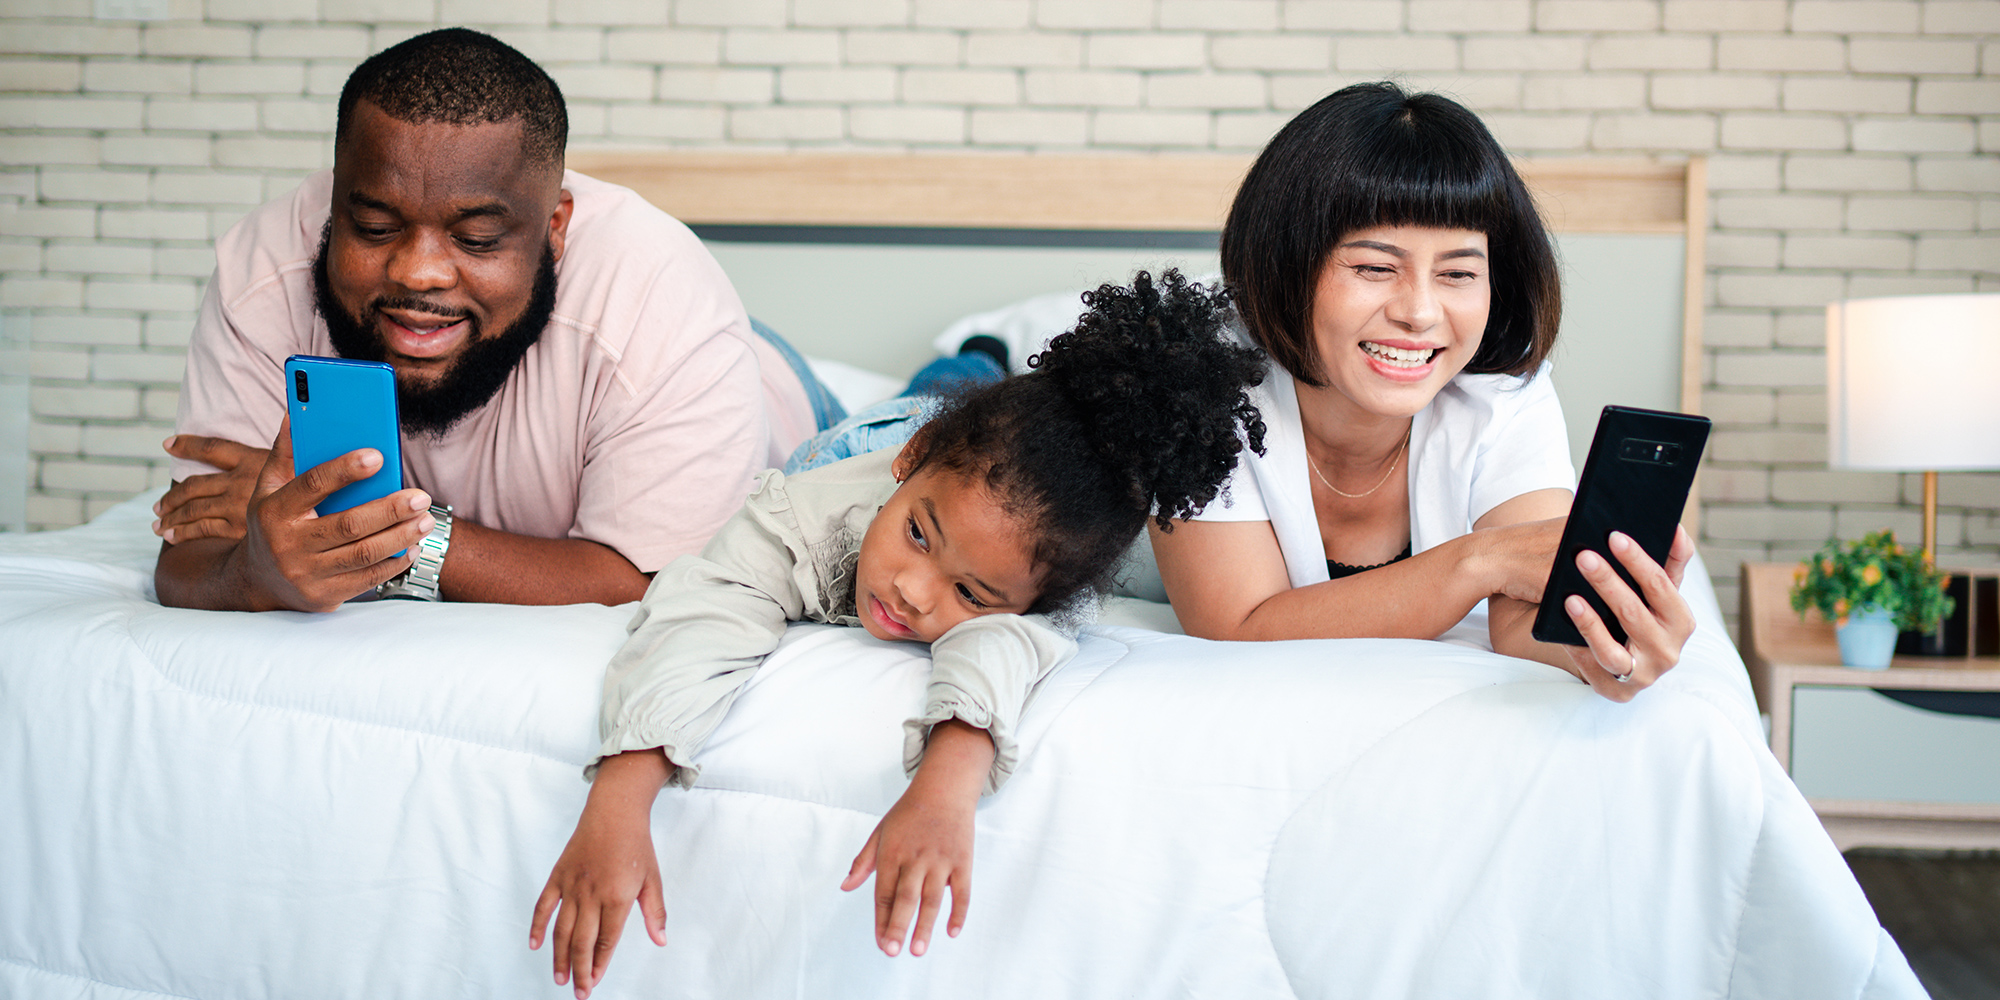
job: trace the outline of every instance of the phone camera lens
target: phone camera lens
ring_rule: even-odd
[[[294,370],[296,396],[299,402],[304,403],[309,402],[309,395],[306,371],[301,370]]]

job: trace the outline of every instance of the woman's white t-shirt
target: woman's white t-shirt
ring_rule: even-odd
[[[1413,421],[1406,470],[1410,503],[1411,552],[1418,553],[1470,532],[1477,519],[1511,498],[1542,489],[1575,489],[1563,414],[1546,365],[1533,377],[1461,374],[1453,379]],[[1329,580],[1324,547],[1312,502],[1303,430],[1293,379],[1281,366],[1271,362],[1265,381],[1249,392],[1266,425],[1264,456],[1245,449],[1223,493],[1194,519],[1214,521],[1271,521],[1293,586],[1300,587]]]

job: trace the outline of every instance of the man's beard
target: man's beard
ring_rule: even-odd
[[[497,337],[485,338],[479,324],[459,310],[445,310],[417,295],[376,298],[365,307],[368,314],[383,308],[415,309],[445,318],[462,318],[472,324],[463,353],[433,382],[420,386],[398,377],[398,399],[401,427],[406,434],[441,438],[459,421],[491,400],[540,336],[554,309],[556,293],[556,260],[552,246],[545,244],[527,307],[520,318]],[[348,313],[333,295],[328,277],[326,261],[331,225],[329,221],[313,266],[316,309],[327,324],[334,350],[343,358],[380,362],[386,359],[386,346],[373,325]]]

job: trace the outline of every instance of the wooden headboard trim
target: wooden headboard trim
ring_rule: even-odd
[[[1252,160],[1246,156],[1024,156],[957,154],[739,153],[578,150],[569,154],[569,165],[583,173],[630,188],[689,224],[1219,231],[1235,191]],[[1525,160],[1517,162],[1554,230],[1566,232],[1684,233],[1687,219],[1687,166],[1628,160]]]

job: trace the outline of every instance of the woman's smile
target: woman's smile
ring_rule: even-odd
[[[1432,346],[1413,346],[1398,342],[1376,341],[1363,341],[1360,347],[1377,373],[1392,380],[1418,382],[1428,378],[1434,369],[1435,360],[1443,348]]]

